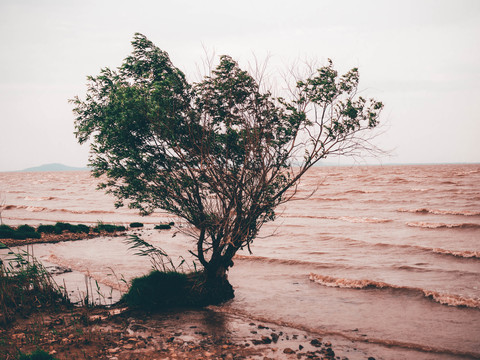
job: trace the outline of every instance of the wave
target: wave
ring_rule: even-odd
[[[321,263],[301,260],[271,258],[267,257],[250,255],[242,255],[236,254],[233,260],[237,260],[256,261],[266,263],[273,263],[287,265],[304,265],[317,268],[327,268],[336,267],[336,265],[325,264]]]
[[[48,197],[34,197],[26,196],[24,199],[24,200],[29,201],[44,201],[53,200],[57,198],[52,196]]]
[[[401,290],[416,293],[422,293],[424,297],[425,297],[443,305],[459,307],[466,307],[480,309],[480,299],[464,297],[456,294],[443,294],[435,291],[412,287],[396,285],[365,279],[360,280],[339,278],[311,273],[310,272],[309,279],[314,282],[324,286],[331,287],[357,289],[386,289]]]
[[[410,222],[405,224],[408,226],[413,227],[418,227],[428,229],[437,229],[446,228],[453,229],[451,228],[472,229],[476,229],[480,228],[480,224],[472,223],[449,223],[451,224],[445,223],[438,223],[418,222]]]
[[[336,198],[322,197],[316,198],[318,197],[313,197],[312,200],[319,201],[344,201],[349,200],[346,198]]]
[[[45,207],[41,207],[25,205],[6,205],[4,209],[7,210],[16,210],[14,209],[25,210],[31,212],[59,212],[63,213],[82,214],[113,214],[116,212],[105,210],[88,210],[80,211],[82,210],[60,209],[54,209]]]
[[[450,255],[458,257],[467,258],[476,258],[480,259],[480,251],[471,251],[465,250],[463,251],[449,250],[438,248],[434,248],[431,250],[435,253],[445,255]]]
[[[425,208],[413,209],[407,209],[401,208],[396,210],[398,212],[418,213],[423,214],[445,215],[452,215],[473,216],[480,216],[480,211],[470,211],[466,210],[462,211],[449,210],[429,209]]]
[[[426,192],[434,189],[428,188],[412,188],[409,190],[416,192]]]
[[[340,216],[324,216],[302,215],[288,215],[284,214],[280,217],[287,218],[305,218],[318,219],[333,220],[337,220],[344,221],[352,223],[383,223],[392,222],[392,219],[372,218],[362,217]]]

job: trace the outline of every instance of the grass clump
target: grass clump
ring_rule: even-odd
[[[149,311],[162,310],[175,307],[201,307],[221,303],[233,297],[233,288],[225,278],[225,281],[208,278],[205,272],[197,270],[194,262],[194,270],[187,273],[180,272],[185,263],[184,259],[176,266],[173,261],[162,249],[155,247],[137,236],[133,235],[125,241],[130,244],[130,249],[136,250],[136,255],[149,257],[152,265],[152,270],[150,274],[133,279],[129,291],[120,299],[130,307]]]
[[[171,229],[171,225],[169,224],[159,224],[154,227],[154,229],[163,230],[167,230]]]
[[[57,360],[56,358],[44,351],[39,349],[29,354],[20,353],[17,359],[20,360]]]
[[[178,272],[162,272],[154,269],[150,274],[134,279],[132,282],[129,292],[124,295],[121,299],[131,307],[144,309],[148,311],[158,310],[168,308],[185,305],[189,305],[192,301],[187,295],[186,290],[188,281],[186,275]]]
[[[1,225],[0,226],[0,239],[6,239],[13,238],[13,234],[15,233],[15,230],[9,226],[3,224]]]
[[[139,222],[132,222],[130,225],[131,228],[139,228],[144,226],[144,224]]]
[[[0,225],[0,239],[12,239],[23,240],[29,238],[41,238],[40,234],[31,226],[27,225],[22,225],[17,228],[16,229],[6,225]]]
[[[33,227],[29,225],[25,224],[18,227],[17,230],[18,232],[29,233],[35,233],[36,231],[37,230]]]
[[[39,261],[26,251],[22,251],[17,253],[13,253],[10,258],[0,262],[0,324],[7,324],[13,320],[17,314],[25,316],[38,308],[55,305],[61,302],[67,302],[67,296],[62,290],[54,281],[48,272]]]
[[[52,234],[56,233],[56,227],[53,225],[39,225],[37,229],[37,232],[40,233]]]
[[[99,223],[93,230],[94,230],[94,232],[98,233],[102,231],[109,233],[111,233],[119,231],[124,231],[126,230],[125,226],[110,224]]]

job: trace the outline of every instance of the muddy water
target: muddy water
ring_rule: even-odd
[[[313,196],[286,204],[276,222],[265,225],[252,248],[254,254],[240,253],[229,275],[236,292],[235,300],[214,310],[274,322],[348,342],[359,351],[358,359],[367,353],[378,358],[412,358],[425,359],[480,358],[480,165],[438,165],[432,166],[340,167],[316,168],[305,178],[298,195],[307,195],[318,186]],[[192,246],[192,240],[181,233],[152,230],[153,224],[169,220],[179,221],[161,212],[144,219],[128,209],[114,210],[112,199],[95,191],[96,181],[84,172],[70,173],[0,173],[0,190],[6,191],[7,207],[1,215],[7,224],[35,224],[62,221],[93,223],[97,221],[127,223],[140,220],[148,225],[140,236],[165,249],[178,263]],[[88,274],[99,283],[122,291],[132,277],[148,272],[150,265],[147,259],[133,255],[122,238],[101,238],[70,243],[35,246],[35,254],[48,262],[72,268],[82,274]],[[80,290],[85,280],[80,277],[76,285]]]

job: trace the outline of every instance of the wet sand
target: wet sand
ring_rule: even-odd
[[[0,354],[6,359],[14,358],[18,351],[28,353],[40,348],[59,359],[234,359],[335,359],[336,355],[331,343],[297,330],[265,323],[256,323],[234,315],[218,313],[209,309],[193,310],[173,310],[168,312],[152,314],[133,312],[124,308],[110,309],[66,308],[60,311],[41,311],[25,319],[20,319],[9,329],[0,329]],[[346,355],[337,358],[348,359]]]

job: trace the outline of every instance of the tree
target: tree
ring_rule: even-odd
[[[258,82],[229,56],[221,56],[218,66],[200,82],[189,85],[184,74],[171,63],[169,56],[141,34],[135,34],[132,53],[115,72],[105,67],[97,77],[90,77],[85,100],[73,98],[77,139],[81,144],[91,140],[90,164],[96,177],[106,175],[106,181],[100,185],[118,199],[116,206],[128,205],[146,215],[157,209],[163,209],[183,219],[190,224],[197,246],[192,252],[203,267],[207,283],[214,287],[228,286],[227,271],[233,264],[232,258],[239,249],[250,246],[264,223],[275,220],[275,207],[291,199],[300,180],[307,170],[329,155],[347,155],[371,148],[368,133],[376,127],[383,104],[373,99],[367,100],[356,95],[360,76],[356,67],[340,77],[330,61],[307,78],[296,82],[290,99],[274,97],[269,91],[261,91]]]

